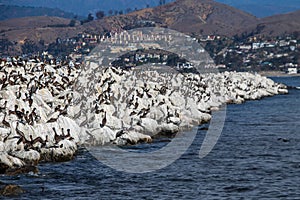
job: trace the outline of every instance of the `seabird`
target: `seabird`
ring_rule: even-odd
[[[157,106],[161,106],[161,105],[165,104],[165,99],[164,99],[160,102],[159,102]]]
[[[74,139],[72,136],[71,138],[70,129],[67,129],[67,133],[66,138],[68,138],[70,141]]]
[[[128,115],[131,116],[138,114],[134,111],[133,111]]]
[[[58,135],[55,129],[55,127],[52,127],[53,130],[55,134],[54,136],[55,142],[56,144],[60,142],[62,140],[62,136]]]
[[[105,125],[107,121],[106,116],[106,112],[104,112],[104,116],[102,120],[102,124],[101,122],[100,126],[102,129]]]
[[[0,107],[0,112],[1,112],[6,109],[7,101],[3,102],[5,103]]]
[[[9,122],[5,120],[7,113],[5,112],[2,122],[3,125],[9,128],[10,128],[10,123]]]
[[[138,102],[138,98],[136,98],[136,101],[134,105],[134,109],[137,109],[139,105]]]
[[[46,139],[44,140],[40,137],[36,137],[34,140],[32,135],[30,135],[30,141],[31,139],[30,144],[32,147],[35,143],[39,142],[42,146],[43,147],[45,147],[48,140],[48,135],[46,135]]]
[[[119,131],[116,133],[116,138],[120,137],[121,136],[125,133],[123,129]]]
[[[138,89],[136,89],[136,94],[139,98],[143,98],[144,93],[139,93]]]

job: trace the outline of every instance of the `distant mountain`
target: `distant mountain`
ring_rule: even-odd
[[[215,0],[218,2],[224,3],[226,4],[237,8],[252,14],[258,17],[264,17],[291,12],[295,11],[300,9],[300,1],[298,0]]]
[[[36,44],[42,42],[45,44],[47,44],[55,42],[57,38],[67,38],[74,37],[80,31],[80,27],[70,27],[69,24],[71,20],[65,18],[42,16],[37,16],[39,17],[34,17],[18,18],[0,21],[0,41],[8,41],[13,44],[13,48],[12,53],[21,53],[21,47],[24,43],[27,40],[31,41]],[[78,21],[76,24],[80,24]]]
[[[256,35],[261,35],[274,37],[275,36],[282,36],[288,34],[298,35],[298,38],[300,38],[300,10],[297,11],[285,14],[276,15],[264,18],[259,19],[256,24],[253,24],[249,26],[249,27],[245,29],[245,32],[252,33]]]
[[[159,5],[160,0],[0,0],[0,3],[7,5],[31,6],[37,7],[41,7],[58,8],[66,11],[75,13],[79,15],[86,16],[90,13],[94,13],[99,10],[103,10],[107,12],[110,10],[123,10],[123,13],[127,9],[135,10],[135,8],[140,9],[148,7],[146,6],[153,7]],[[175,0],[164,0],[166,4]]]
[[[40,7],[25,7],[6,5],[0,5],[0,20],[10,19],[13,18],[17,18],[33,16],[54,16],[66,18],[74,18],[75,15],[73,13],[69,13],[61,10],[60,9],[56,9]]]
[[[89,12],[94,13],[99,10],[103,10],[107,12],[110,10],[122,10],[124,11],[128,8],[134,10],[136,7],[137,9],[146,8],[148,4],[151,8],[152,7],[159,5],[160,0],[0,0],[0,3],[7,5],[32,6],[37,7],[41,7],[58,8],[66,11],[75,13],[79,15],[86,16]],[[240,9],[253,15],[257,17],[263,17],[295,11],[300,9],[300,0],[214,0],[234,7]],[[166,4],[173,1],[175,0],[166,0]]]
[[[211,34],[231,36],[242,32],[243,28],[251,24],[255,24],[257,20],[256,17],[232,7],[210,0],[177,0],[177,1],[161,6],[142,10],[124,15],[110,17],[99,21],[94,21],[86,25],[87,30],[97,32],[99,28],[104,27],[107,29],[115,30],[134,27],[138,22],[145,21],[151,21],[156,23],[156,26],[167,27],[186,33],[199,35],[203,34],[206,35]]]

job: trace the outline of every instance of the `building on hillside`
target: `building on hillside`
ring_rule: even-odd
[[[298,72],[297,68],[293,67],[294,68],[288,68],[287,71],[288,74],[297,74]]]

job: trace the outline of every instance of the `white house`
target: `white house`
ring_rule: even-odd
[[[298,73],[297,68],[288,68],[288,69],[287,73],[290,74],[297,74]]]

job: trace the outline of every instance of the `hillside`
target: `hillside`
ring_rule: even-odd
[[[40,16],[36,17],[29,17],[13,19],[6,20],[0,21],[0,40],[8,40],[14,44],[14,52],[20,52],[21,45],[24,45],[25,40],[29,40],[34,43],[38,43],[42,41],[46,44],[48,44],[56,41],[57,38],[66,38],[76,36],[76,34],[80,29],[80,27],[77,28],[73,27],[69,27],[70,19],[55,17]],[[79,24],[79,22],[76,23]]]
[[[262,0],[216,0],[217,2],[221,2],[247,12],[261,18],[269,16],[281,14],[295,11],[299,9],[300,9],[300,1],[298,0]]]
[[[56,9],[40,7],[36,8],[37,7],[24,7],[8,5],[0,5],[0,20],[4,20],[8,19],[17,18],[27,17],[34,16],[54,16],[66,18],[74,18],[75,15],[71,13],[65,12],[61,10],[56,8]]]
[[[83,32],[95,34],[100,34],[109,31],[120,31],[125,29],[129,29],[137,27],[145,26],[144,22],[150,22],[152,26],[168,27],[190,35],[198,36],[203,35],[211,35],[211,34],[231,37],[237,34],[241,35],[246,32],[246,35],[263,35],[280,36],[283,34],[291,34],[300,30],[300,11],[276,16],[259,19],[249,14],[226,5],[209,0],[178,0],[175,2],[153,8],[149,8],[130,13],[125,15],[121,15],[106,17],[100,20],[95,20],[81,25],[78,21],[74,27],[69,27],[70,19],[43,16],[37,17],[30,17],[0,21],[0,39],[10,40],[19,51],[21,46],[26,39],[36,43],[42,41],[46,44],[55,42],[57,38],[69,38]]]
[[[245,13],[232,7],[209,0],[203,0],[199,1],[195,0],[178,0],[178,1],[162,6],[145,9],[125,15],[110,17],[100,21],[95,21],[86,25],[86,28],[90,31],[97,31],[97,27],[101,26],[104,24],[109,25],[109,28],[117,30],[126,27],[134,27],[137,22],[146,21],[153,21],[158,26],[171,28],[189,34],[215,34],[231,36],[237,33],[241,33],[244,26],[257,22],[257,18],[247,13]]]
[[[285,34],[290,34],[300,31],[300,10],[294,12],[263,18],[257,18],[247,13],[224,4],[209,0],[178,0],[175,2],[153,8],[149,8],[123,15],[108,17],[101,20],[93,21],[84,25],[84,29],[88,32],[95,33],[105,30],[119,30],[133,28],[137,26],[144,21],[148,21],[155,22],[155,26],[167,27],[192,35],[211,35],[211,34],[231,37],[235,35],[242,35],[243,33],[259,35],[281,36]]]
[[[258,22],[258,26],[262,27],[258,34],[262,35],[266,35],[273,36],[283,35],[287,33],[293,33],[297,32],[300,37],[300,10],[298,10],[298,11],[286,14],[277,15],[265,18],[260,19]]]

